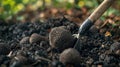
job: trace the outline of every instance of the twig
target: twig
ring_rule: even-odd
[[[52,62],[52,61],[48,59],[43,57],[37,56],[38,61],[39,60],[43,60],[48,62]]]

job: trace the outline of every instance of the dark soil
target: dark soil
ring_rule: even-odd
[[[80,44],[78,48],[77,48],[80,54],[81,58],[79,64],[69,64],[71,63],[64,64],[58,60],[61,53],[58,49],[54,48],[51,47],[49,43],[49,34],[52,28],[61,26],[65,26],[67,30],[68,30],[73,34],[77,34],[78,32],[79,26],[73,22],[69,20],[64,17],[60,18],[53,18],[49,19],[45,22],[38,22],[40,21],[33,23],[29,22],[23,23],[13,23],[9,24],[3,22],[5,21],[0,21],[0,67],[95,67],[99,66],[106,67],[120,67],[120,48],[117,47],[120,47],[120,32],[120,28],[117,27],[117,26],[113,28],[110,24],[105,24],[107,25],[99,29],[95,28],[97,27],[92,27],[89,31],[85,33],[85,35],[80,37]],[[30,42],[31,35],[36,33],[41,36],[39,37],[40,36],[33,38],[33,42]],[[110,31],[112,36],[106,35],[105,37],[105,32],[108,32],[106,31]],[[75,40],[74,41],[78,40],[74,37]],[[42,39],[40,38],[42,35]],[[116,44],[118,45],[115,45]]]

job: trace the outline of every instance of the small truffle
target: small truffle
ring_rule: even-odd
[[[52,48],[56,48],[60,51],[62,51],[67,48],[73,47],[74,45],[74,39],[70,31],[66,30],[63,26],[59,26],[61,27],[57,27],[53,28],[49,34],[49,41]]]
[[[32,43],[36,43],[42,41],[47,40],[47,38],[36,33],[33,33],[29,39],[29,42]]]
[[[60,56],[59,60],[64,64],[76,64],[74,65],[79,64],[80,64],[80,59],[81,57],[79,53],[76,49],[72,48],[69,48],[65,50],[60,54]]]
[[[21,39],[20,44],[25,44],[29,43],[29,37],[25,37]]]

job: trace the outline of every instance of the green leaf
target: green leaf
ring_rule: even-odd
[[[27,4],[29,1],[30,0],[21,0],[23,4]]]
[[[66,5],[67,9],[71,8],[72,6],[72,4],[67,2]]]
[[[4,9],[5,11],[9,11],[11,7],[10,4],[6,4],[5,6],[4,4]]]
[[[16,0],[14,1],[18,4],[23,2],[25,0]]]
[[[113,8],[109,8],[104,14],[104,16],[108,16],[112,14],[119,15],[120,15],[118,10],[117,10]]]

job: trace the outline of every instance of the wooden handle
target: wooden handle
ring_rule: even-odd
[[[107,10],[115,0],[104,0],[98,7],[88,18],[89,19],[93,22],[94,22]]]

